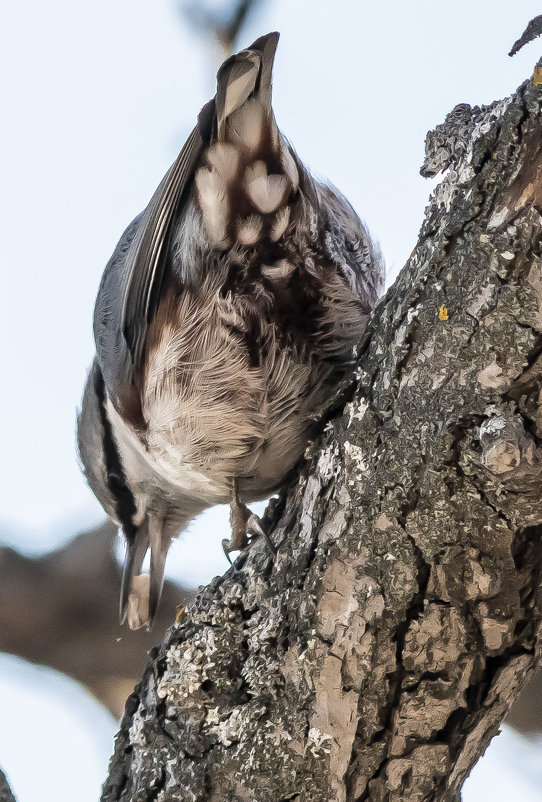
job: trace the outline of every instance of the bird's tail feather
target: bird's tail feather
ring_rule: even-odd
[[[290,221],[290,203],[299,187],[299,172],[290,148],[278,131],[271,107],[272,68],[279,34],[272,33],[257,40],[250,47],[231,57],[220,68],[217,78],[217,92],[215,100],[216,132],[204,154],[203,164],[195,174],[196,196],[208,239],[213,247],[224,250],[235,245],[253,247],[264,241],[277,242],[285,233]]]
[[[256,40],[250,47],[233,55],[223,63],[217,74],[216,113],[218,138],[223,140],[228,117],[244,105],[251,97],[262,105],[265,109],[270,110],[271,104],[271,90],[272,72],[275,53],[279,37],[279,33],[273,32]]]

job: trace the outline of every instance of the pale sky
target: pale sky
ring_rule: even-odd
[[[91,328],[92,309],[101,272],[125,226],[145,204],[179,150],[200,108],[214,92],[215,54],[181,21],[174,0],[18,0],[0,4],[0,63],[2,96],[0,232],[2,237],[0,341],[4,377],[0,408],[3,432],[0,471],[0,538],[30,553],[48,550],[78,530],[102,519],[102,512],[80,476],[74,450],[75,413],[93,351]],[[542,51],[542,39],[530,45],[512,60],[506,54],[529,20],[542,10],[536,0],[457,0],[452,4],[438,0],[390,0],[386,3],[362,0],[269,0],[242,36],[241,46],[271,29],[281,31],[274,79],[274,104],[278,122],[305,162],[319,175],[332,181],[348,197],[380,243],[392,277],[413,249],[432,183],[419,177],[425,135],[457,102],[486,103],[511,93],[531,72]],[[219,543],[227,534],[225,513],[215,510],[176,545],[168,562],[170,573],[195,583],[204,582],[226,566]],[[59,717],[58,734],[69,749],[71,731],[86,732],[102,764],[104,749],[93,714],[86,710],[73,725]],[[19,789],[19,802],[74,802],[72,796]],[[18,705],[15,687],[9,692],[10,677],[22,679],[22,670],[0,663],[0,692]],[[70,753],[80,772],[89,771],[89,784],[97,780],[90,745],[87,765]],[[46,758],[54,771],[59,749]],[[10,768],[0,741],[0,761]]]

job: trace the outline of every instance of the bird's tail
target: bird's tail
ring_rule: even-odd
[[[290,215],[289,204],[299,185],[299,173],[290,148],[278,131],[271,106],[272,70],[279,33],[271,33],[258,39],[248,48],[232,56],[224,62],[217,74],[217,92],[211,108],[215,113],[203,161],[195,176],[196,196],[208,238],[213,247],[224,250],[235,245],[251,247],[265,239],[276,242],[282,237],[289,223]]]
[[[267,110],[271,110],[272,71],[279,35],[276,31],[256,40],[250,47],[233,55],[224,62],[217,73],[217,91],[215,99],[218,137],[223,140],[229,116],[239,109],[251,98],[257,101]]]

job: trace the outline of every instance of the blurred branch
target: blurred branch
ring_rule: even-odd
[[[231,54],[236,45],[240,33],[248,19],[262,4],[264,0],[239,0],[235,2],[223,4],[221,8],[210,8],[197,0],[181,0],[180,7],[183,14],[197,31],[215,39],[219,46],[222,60]]]
[[[8,548],[0,549],[0,650],[61,671],[84,683],[100,701],[118,717],[122,713],[124,702],[145,665],[148,650],[175,618],[177,605],[186,603],[192,595],[169,581],[165,583],[163,599],[152,634],[145,631],[131,632],[118,624],[118,599],[121,571],[114,554],[116,530],[113,524],[107,523],[97,529],[78,536],[63,548],[38,559],[29,559]]]

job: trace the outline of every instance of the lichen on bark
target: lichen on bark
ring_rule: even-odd
[[[540,661],[542,530],[541,464],[542,322],[541,234],[542,230],[542,88],[527,80],[514,96],[470,115],[470,128],[461,127],[461,142],[441,164],[449,170],[429,203],[416,249],[398,279],[376,309],[360,348],[355,384],[342,411],[327,424],[294,485],[268,510],[265,521],[278,553],[274,556],[263,542],[255,542],[227,574],[200,591],[194,603],[153,652],[144,677],[128,701],[102,797],[103,802],[252,800],[256,802],[402,802],[458,800],[462,782],[489,742],[521,686]]]

